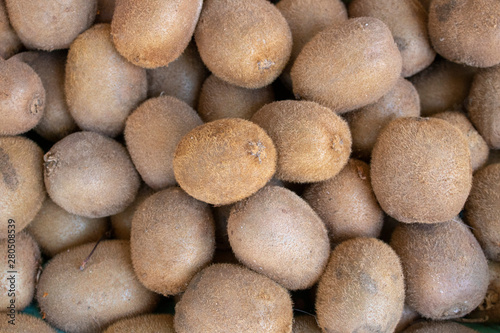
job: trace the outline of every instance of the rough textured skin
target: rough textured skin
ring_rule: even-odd
[[[12,232],[10,240],[1,238],[0,243],[1,252],[0,259],[0,287],[1,291],[0,296],[0,311],[10,313],[9,307],[13,298],[15,301],[15,311],[21,311],[31,303],[35,292],[36,277],[41,261],[41,255],[38,245],[32,237],[24,231],[19,233],[16,229],[15,238]],[[8,271],[16,271],[14,284],[12,280],[7,280],[13,275]],[[3,322],[8,320],[6,314],[2,312]],[[14,290],[15,297],[8,296]],[[9,254],[14,254],[15,258],[9,257]],[[10,268],[11,263],[14,265],[15,269]],[[2,328],[1,332],[5,332]],[[10,228],[8,230],[15,230]]]
[[[116,4],[111,25],[111,31],[113,42],[117,49],[127,60],[136,65],[147,68],[154,68],[167,65],[179,57],[187,46],[193,35],[201,11],[203,0],[118,0]]]
[[[214,75],[232,84],[247,88],[261,88],[273,82],[282,72],[290,57],[292,46],[292,35],[286,20],[273,4],[265,0],[205,0],[199,22],[195,32],[195,40],[203,62]]]
[[[68,48],[74,39],[81,33],[91,26],[96,15],[97,9],[97,0],[75,0],[55,1],[33,0],[5,0],[10,21],[18,36],[26,47],[32,49],[39,49],[49,51]]]
[[[480,243],[487,257],[492,260],[496,261],[500,261],[500,163],[496,163],[487,166],[481,169],[474,174],[473,183],[471,191],[465,207],[465,218],[467,222],[472,228],[474,234]]]
[[[326,269],[319,282],[316,299],[316,312],[319,325],[324,332],[332,333],[343,332],[373,332],[388,333],[393,332],[401,316],[403,310],[405,295],[403,272],[399,258],[389,246],[381,241],[373,238],[355,238],[344,242],[337,246],[332,252]]]
[[[498,92],[500,89],[500,65],[492,68],[481,70],[474,77],[468,98],[467,108],[469,115],[471,121],[492,149],[500,149],[500,96]]]
[[[395,333],[399,333],[401,332],[409,326],[419,318],[420,318],[420,315],[416,311],[411,308],[405,303],[401,317],[395,329]]]
[[[268,186],[246,200],[236,204],[231,211],[228,222],[228,232],[230,245],[237,258],[248,267],[276,281],[289,290],[306,289],[312,286],[320,277],[326,265],[330,251],[330,245],[326,228],[323,222],[307,203],[293,192],[287,189],[276,186]]]
[[[352,138],[347,123],[339,116],[329,109],[314,102],[287,100],[267,104],[254,114],[251,121],[262,127],[269,135],[275,144],[278,154],[276,178],[285,181],[304,183],[322,181],[337,175],[347,162],[351,151]]]
[[[375,102],[390,90],[396,83],[401,73],[401,55],[389,29],[383,22],[375,18],[365,18],[353,18],[343,23],[332,26],[315,35],[303,48],[292,67],[291,74],[293,85],[293,91],[298,97],[317,102],[332,109],[335,113],[344,113]]]
[[[322,332],[318,325],[318,324],[315,317],[314,316],[310,316],[302,315],[303,316],[294,317],[294,321],[293,326],[292,333],[320,333]]]
[[[122,319],[108,327],[103,333],[142,333],[146,332],[163,333],[175,333],[174,328],[173,315],[169,314],[148,314],[130,318]]]
[[[100,243],[83,270],[79,270],[83,261],[90,253],[96,243],[90,243],[70,249],[55,256],[45,267],[38,283],[36,296],[42,313],[50,324],[68,333],[81,332],[101,332],[104,327],[126,316],[132,316],[152,311],[159,299],[158,295],[146,289],[137,279],[132,267],[129,242],[122,240],[108,240]]]
[[[10,57],[16,53],[21,49],[22,45],[16,33],[13,29],[10,24],[5,5],[5,0],[0,0],[0,57],[6,59]]]
[[[107,218],[103,218],[93,219],[80,216],[69,213],[57,205],[49,198],[47,198],[36,216],[28,226],[27,231],[32,235],[39,245],[44,254],[51,257],[71,247],[81,245],[90,242],[95,242],[101,238],[109,228]]]
[[[43,181],[43,152],[37,144],[27,138],[15,136],[17,137],[0,137],[0,209],[0,239],[7,238],[8,220],[11,219],[15,221],[15,227],[17,233],[23,230],[33,219],[39,210],[46,196]]]
[[[116,136],[122,132],[128,115],[146,98],[147,90],[147,78],[145,70],[133,65],[120,56],[112,44],[109,24],[98,24],[81,34],[72,44],[69,51],[66,68],[65,91],[68,105],[71,113],[79,127],[85,130],[95,131],[112,137]]]
[[[97,13],[95,23],[111,23],[115,7],[116,0],[97,0]]]
[[[484,298],[488,285],[488,268],[486,259],[479,244],[469,229],[459,218],[455,217],[454,219],[446,222],[434,224],[399,224],[393,232],[390,244],[400,258],[404,270],[406,286],[406,303],[424,317],[436,320],[442,320],[462,317],[478,306]]]
[[[475,330],[451,321],[446,321],[444,322],[420,322],[413,325],[407,329],[402,333],[479,333]]]
[[[114,140],[93,132],[77,132],[67,136],[62,140],[56,143],[44,157],[44,179],[48,194],[55,203],[70,213],[91,218],[98,218],[116,214],[122,211],[133,202],[140,185],[139,177],[125,148]]]
[[[500,322],[500,263],[491,261],[488,262],[489,274],[489,284],[487,292],[485,297],[482,303],[472,312],[468,315],[466,320],[470,320],[476,322],[481,322],[496,323]]]
[[[459,129],[466,138],[471,154],[471,165],[474,172],[483,166],[487,161],[489,153],[489,147],[481,135],[477,131],[469,120],[466,115],[459,111],[446,111],[438,114],[434,114],[433,117],[445,120],[447,121]]]
[[[0,135],[17,135],[28,131],[36,126],[40,121],[44,113],[46,101],[46,93],[41,79],[29,65],[15,60],[8,60],[4,61],[0,61],[0,109]]]
[[[461,211],[469,193],[472,183],[472,172],[468,142],[459,129],[442,119],[430,118],[400,118],[391,122],[382,130],[372,151],[371,168],[371,177],[373,189],[378,201],[385,212],[399,221],[404,222],[436,223],[450,220]]]
[[[217,120],[197,127],[184,136],[179,143],[175,152],[173,164],[175,177],[180,186],[189,194],[199,200],[216,205],[226,205],[243,199],[255,193],[271,179],[276,170],[277,152],[271,139],[261,127],[249,121],[235,118]]]
[[[420,102],[418,93],[414,86],[408,81],[401,77],[392,89],[375,103],[370,104],[355,111],[347,113],[345,116],[350,128],[353,140],[353,145],[352,150],[355,155],[368,160],[370,157],[372,149],[381,130],[390,122],[395,119],[405,117],[416,117],[420,116]]]
[[[214,220],[209,206],[191,197],[178,187],[171,187],[150,196],[138,206],[132,220],[131,243],[132,262],[137,276],[143,285],[155,292],[168,296],[178,294],[184,291],[192,277],[212,260],[215,247],[215,233]]]
[[[174,154],[178,143],[187,133],[196,127],[204,123],[193,108],[184,102],[172,96],[162,96],[155,98],[149,99],[139,106],[127,119],[124,132],[126,144],[133,162],[145,183],[154,190],[159,190],[176,184],[173,167]]]
[[[293,317],[292,304],[289,293],[284,288],[266,277],[238,265],[226,264],[215,264],[203,270],[194,277],[175,309],[174,326],[176,333],[193,333],[210,332],[215,333],[232,332],[291,333]]]
[[[274,101],[275,97],[273,89],[271,85],[256,89],[249,89],[236,86],[226,82],[220,79],[214,75],[210,75],[204,82],[199,96],[198,111],[203,120],[207,122],[225,118],[240,118],[249,120],[255,112],[265,105]]]
[[[34,316],[22,313],[16,313],[15,318],[15,325],[9,324],[8,320],[4,320],[0,321],[0,328],[1,332],[6,333],[31,333],[35,332],[40,333],[56,333],[56,330],[50,326],[43,320]]]
[[[428,28],[431,42],[435,51],[445,58],[451,61],[475,67],[489,67],[500,63],[500,35],[499,31],[500,19],[500,3],[496,0],[432,0],[429,9],[429,23]]]
[[[339,174],[332,178],[322,182],[311,184],[305,191],[302,196],[316,212],[324,222],[328,230],[331,243],[339,243],[350,238],[361,237],[369,237],[378,238],[382,228],[384,220],[384,214],[377,201],[372,189],[370,181],[370,169],[368,164],[359,160],[350,159],[348,163]]]

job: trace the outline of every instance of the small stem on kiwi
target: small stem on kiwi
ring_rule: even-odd
[[[94,247],[91,251],[89,255],[85,259],[82,263],[80,267],[80,270],[83,271],[85,267],[85,266],[90,259],[100,242],[107,238],[109,238],[111,235],[111,230],[106,231],[96,243]]]

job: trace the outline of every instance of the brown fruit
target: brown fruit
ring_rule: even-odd
[[[321,329],[319,327],[315,317],[313,316],[301,315],[303,316],[298,316],[294,317],[294,320],[292,333],[321,333]]]
[[[465,321],[475,322],[482,323],[500,323],[500,303],[498,302],[500,298],[500,263],[491,261],[488,262],[489,276],[489,284],[487,292],[485,297],[482,303],[472,312],[466,317]]]
[[[17,35],[10,24],[5,5],[5,0],[1,0],[0,3],[0,57],[5,59],[9,58],[20,50],[22,46],[22,44]]]
[[[405,303],[402,315],[395,330],[395,333],[397,333],[401,332],[416,321],[420,316],[416,311],[411,308]]]
[[[451,321],[445,321],[443,322],[420,322],[413,325],[407,329],[402,333],[479,333],[475,330]]]
[[[1,332],[6,333],[30,333],[34,332],[41,333],[56,333],[56,330],[50,326],[43,320],[32,315],[27,314],[23,313],[17,313],[13,316],[15,317],[14,324],[10,323],[11,317],[5,318],[0,323],[0,328]]]
[[[173,315],[169,314],[148,314],[135,317],[122,319],[114,323],[105,330],[104,329],[103,333],[141,333],[145,332],[164,333],[175,333],[174,328],[173,319]]]

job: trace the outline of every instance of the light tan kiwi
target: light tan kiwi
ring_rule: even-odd
[[[470,159],[470,152],[466,138],[459,129],[442,119],[430,118],[400,118],[391,122],[382,130],[372,151],[371,168],[371,177],[373,189],[377,199],[383,210],[389,215],[402,222],[438,223],[450,220],[462,210],[472,185],[472,171]]]
[[[344,332],[393,332],[402,314],[405,296],[405,292],[403,272],[399,258],[393,250],[386,244],[374,238],[355,238],[346,241],[337,246],[332,252],[326,269],[319,282],[316,299],[316,310],[318,322],[323,332],[335,332],[340,326]]]
[[[396,118],[409,117],[416,117],[420,116],[420,102],[418,93],[414,86],[408,81],[401,77],[393,88],[376,102],[344,115],[349,125],[351,131],[353,142],[352,150],[354,155],[367,160],[371,157],[371,152],[378,136],[383,127]]]
[[[0,321],[0,328],[1,332],[6,333],[31,333],[35,332],[40,333],[56,333],[56,330],[49,325],[43,320],[34,316],[28,314],[22,313],[15,313],[14,318],[7,316],[4,320]],[[14,324],[8,322],[13,319]]]
[[[114,44],[119,52],[129,61],[135,65],[147,68],[154,68],[167,65],[179,57],[187,46],[193,34],[201,11],[203,0],[172,0],[168,1],[158,0],[119,0],[116,4],[111,25],[111,32]]]
[[[472,188],[465,207],[465,217],[466,221],[472,228],[474,234],[480,243],[488,259],[496,261],[500,261],[500,169],[500,163],[495,163],[487,166],[481,169],[474,174]]]
[[[93,219],[80,216],[69,213],[57,205],[49,198],[47,197],[38,213],[33,220],[27,227],[27,231],[32,235],[39,245],[42,252],[47,256],[51,257],[71,247],[99,240],[106,232],[109,228],[107,218],[101,218]]]
[[[141,333],[145,332],[166,333],[175,333],[174,328],[173,319],[173,315],[169,314],[148,314],[130,318],[122,319],[116,322],[103,331],[103,333]]]
[[[329,109],[314,102],[289,100],[273,102],[264,106],[252,116],[251,121],[262,127],[269,135],[275,144],[278,154],[276,177],[281,180],[301,183],[323,181],[336,175],[348,161],[351,150],[352,139],[348,125],[342,118]]]
[[[114,11],[115,10],[116,0],[97,0],[97,13],[95,23],[111,23]]]
[[[443,321],[439,322],[433,321],[435,322],[422,322],[416,323],[411,326],[402,332],[404,333],[478,333],[478,331],[457,323],[449,321]]]
[[[419,314],[405,303],[401,317],[395,329],[395,333],[400,333],[416,321],[420,316]]]
[[[199,272],[191,281],[186,291],[175,307],[174,328],[177,333],[212,332],[255,332],[266,333],[276,332],[291,333],[293,317],[292,302],[289,294],[283,287],[266,277],[238,265],[228,264],[214,264]]]
[[[40,78],[32,68],[28,65],[13,59],[13,60],[0,61],[0,76],[2,79],[0,82],[0,90],[2,93],[0,96],[0,119],[2,119],[0,126],[0,135],[17,135],[28,131],[36,126],[42,118],[44,113],[46,101],[46,93],[42,82]]]
[[[30,49],[39,49],[49,51],[68,48],[74,39],[81,33],[91,26],[95,18],[97,10],[97,0],[42,1],[22,0],[5,0],[10,21],[15,31],[25,46]]]
[[[294,317],[294,321],[293,326],[292,333],[320,333],[322,332],[318,325],[318,324],[315,317],[314,316],[302,315],[303,316],[298,316]]]
[[[72,248],[57,255],[48,262],[41,275],[37,288],[36,297],[42,313],[50,324],[68,333],[87,332],[101,332],[103,328],[121,318],[151,312],[155,307],[159,299],[158,295],[146,289],[138,280],[133,270],[130,255],[130,246],[128,241],[122,240],[106,240],[99,244],[82,271],[81,266],[84,259],[88,257],[96,243],[90,243]]]
[[[183,137],[176,148],[173,163],[175,177],[180,186],[190,195],[201,201],[217,205],[224,205],[236,202],[250,196],[266,185],[275,173],[277,156],[276,150],[271,139],[261,127],[247,120],[235,118],[217,120],[204,124],[193,129]]]
[[[500,3],[495,0],[461,0],[457,1],[443,0],[433,0],[429,7],[428,29],[433,48],[442,56],[451,61],[475,67],[489,67],[500,63],[500,35],[498,31],[500,12]]]
[[[312,100],[332,109],[335,113],[344,113],[375,102],[390,90],[396,83],[401,73],[402,59],[389,28],[381,21],[375,18],[353,18],[340,24],[329,27],[315,35],[302,49],[291,69],[291,75],[293,86],[293,91],[296,96],[308,100]]]
[[[71,45],[68,55],[66,67],[65,89],[66,97],[70,112],[81,129],[98,132],[108,136],[114,137],[122,132],[128,115],[146,98],[147,88],[147,78],[145,70],[130,63],[124,58],[120,56],[112,44],[109,24],[98,24],[89,29],[79,36]]]
[[[433,61],[436,55],[430,43],[427,30],[427,20],[428,14],[418,0],[355,0],[350,2],[349,7],[349,17],[361,17],[366,16],[378,18],[386,24],[391,31],[398,48],[401,53],[402,61],[402,69],[401,76],[406,77],[414,75],[430,65]]]
[[[2,177],[0,179],[0,208],[0,239],[8,238],[8,226],[10,219],[14,221],[16,233],[22,231],[33,219],[39,210],[46,196],[43,180],[43,152],[37,144],[26,138],[17,136],[15,137],[0,137],[0,172]]]
[[[5,5],[5,0],[0,0],[0,57],[6,59],[10,57],[19,51],[22,47],[22,43],[10,24]]]
[[[35,240],[28,233],[17,231],[14,224],[9,224],[9,237],[5,239],[0,240],[1,257],[0,268],[0,285],[2,292],[0,295],[0,312],[7,312],[7,315],[21,311],[31,303],[35,292],[36,279],[41,263],[41,256],[39,248]],[[2,321],[6,321],[5,314],[3,314]]]
[[[55,203],[70,213],[91,218],[98,218],[116,214],[122,211],[133,202],[140,185],[139,177],[125,148],[114,140],[94,132],[76,132],[57,142],[44,157],[44,179],[48,194]]]
[[[350,238],[361,237],[371,237],[375,238],[379,237],[384,221],[384,214],[377,201],[373,192],[370,181],[370,168],[368,164],[359,160],[354,159],[350,159],[346,166],[341,170],[339,174],[325,181],[312,184],[305,190],[302,196],[305,200],[315,211],[324,222],[328,230],[330,241],[333,243],[339,243]]]
[[[277,282],[289,290],[307,289],[317,282],[323,272],[330,253],[330,245],[326,228],[322,220],[304,200],[290,190],[276,186],[267,186],[257,193],[244,201],[237,203],[231,211],[228,222],[228,234],[231,247],[237,258],[245,265],[257,272],[265,275]]]
[[[160,97],[148,99],[137,108],[127,119],[124,132],[126,144],[133,162],[145,183],[154,190],[159,190],[176,184],[173,167],[173,162],[175,150],[180,140],[190,131],[203,123],[196,111],[183,101],[171,96],[160,96]]]
[[[443,223],[428,224],[412,223],[414,224],[400,223],[393,232],[390,244],[400,258],[404,269],[406,288],[406,303],[424,317],[429,319],[440,320],[459,318],[470,312],[480,304],[485,297],[488,285],[488,268],[486,259],[479,244],[469,229],[459,218],[455,218]]]
[[[291,32],[286,20],[273,4],[265,0],[246,1],[242,0],[205,0],[198,24],[195,33],[195,39],[201,58],[210,71],[219,78],[232,84],[246,88],[261,88],[273,82],[282,72],[290,57],[292,46],[292,39]]]
[[[492,261],[488,261],[489,277],[489,286],[485,297],[482,303],[472,312],[465,318],[465,322],[469,321],[479,323],[500,323],[500,302],[499,304],[500,296],[500,263]]]

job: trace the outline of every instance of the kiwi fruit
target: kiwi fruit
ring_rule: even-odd
[[[106,232],[109,228],[107,218],[101,218],[93,219],[80,216],[69,213],[57,205],[49,198],[47,197],[38,213],[33,220],[27,227],[27,231],[32,235],[39,245],[42,252],[49,257],[51,257],[71,247],[99,240]]]
[[[487,166],[474,173],[472,189],[465,205],[465,217],[466,221],[472,228],[472,230],[482,247],[487,258],[496,261],[500,261],[500,170],[500,163],[495,163]]]
[[[443,321],[441,322],[422,322],[416,323],[405,330],[403,333],[478,333],[478,331],[457,323],[449,321]]]
[[[293,320],[292,301],[286,289],[268,278],[238,265],[228,264],[214,264],[200,271],[191,281],[181,299],[176,305],[175,309],[174,324],[175,332],[180,333],[213,332],[256,332],[267,333],[276,332],[291,333]]]
[[[46,101],[46,93],[41,79],[29,65],[12,59],[10,60],[0,61],[0,76],[3,78],[0,81],[0,90],[2,93],[0,96],[0,118],[2,121],[0,124],[0,135],[17,135],[28,131],[36,126],[42,118],[44,113]]]
[[[489,276],[489,284],[487,292],[485,297],[482,303],[472,312],[465,318],[465,321],[484,323],[500,323],[500,317],[500,263],[491,261],[488,262]]]
[[[420,316],[419,314],[405,303],[403,310],[403,312],[397,326],[396,327],[394,333],[398,333],[403,331],[417,320]]]
[[[444,120],[435,118],[416,118],[411,117],[396,119],[389,123],[381,132],[372,151],[371,168],[371,180],[375,195],[384,212],[401,222],[437,223],[450,220],[462,210],[472,185],[472,172],[469,147],[466,139],[459,129]]]
[[[412,223],[400,223],[393,232],[390,244],[401,260],[405,275],[406,289],[406,301],[409,306],[426,318],[437,320],[444,320],[462,317],[477,307],[485,297],[488,285],[488,268],[485,256],[479,244],[469,229],[457,216],[456,217],[446,222],[432,224]]]
[[[268,104],[263,107],[252,116],[251,121],[262,127],[269,135],[275,144],[278,154],[276,177],[281,180],[293,182],[314,182],[326,180],[336,175],[348,161],[351,150],[352,139],[348,125],[342,118],[329,109],[314,102],[289,100],[287,101],[279,101]]]
[[[301,99],[311,100],[330,108],[337,113],[344,113],[375,102],[389,91],[396,83],[401,74],[402,58],[389,29],[381,20],[374,18],[364,17],[350,19],[344,22],[329,27],[315,35],[302,49],[292,66],[291,73],[294,94]]]
[[[33,219],[41,207],[46,197],[43,181],[43,152],[39,146],[29,139],[18,136],[13,137],[0,137],[0,172],[2,176],[0,183],[0,208],[0,239],[8,238],[9,225],[14,224],[16,232],[22,231]]]
[[[111,23],[114,11],[115,10],[116,0],[97,0],[97,11],[95,23]]]
[[[203,0],[174,0],[170,1],[156,0],[119,0],[116,4],[111,25],[111,32],[114,44],[119,53],[135,65],[147,68],[153,68],[165,66],[179,57],[187,46],[193,34],[201,11]]]
[[[103,331],[103,333],[141,333],[145,332],[166,333],[175,333],[174,328],[173,319],[173,315],[169,314],[147,314],[129,318],[121,319],[113,324]]]
[[[500,3],[495,0],[462,0],[458,1],[442,0],[432,0],[429,7],[428,28],[430,39],[436,52],[450,61],[475,67],[490,67],[500,63],[500,36],[498,29],[500,10]]]
[[[54,329],[43,320],[34,316],[20,312],[15,314],[13,324],[10,321],[14,318],[7,316],[9,318],[0,321],[0,331],[4,333],[31,333],[35,332],[40,333],[56,333],[56,330]]]
[[[353,143],[352,146],[353,154],[361,158],[368,160],[371,156],[371,152],[378,136],[383,127],[396,118],[409,117],[416,117],[420,116],[420,102],[418,93],[414,86],[408,81],[401,77],[393,88],[376,102],[344,115],[349,125],[351,131]]]
[[[225,118],[240,118],[249,120],[255,112],[265,105],[274,101],[275,95],[271,85],[266,86],[261,88],[253,89],[244,88],[230,84],[211,74],[204,82],[199,96],[198,111],[203,120],[207,122]]]
[[[47,191],[51,199],[58,205],[70,213],[90,218],[98,218],[116,214],[122,211],[133,202],[140,185],[139,177],[125,148],[115,140],[94,132],[77,132],[67,136],[55,144],[44,157],[44,179]]]
[[[318,322],[323,332],[335,332],[340,326],[344,332],[393,332],[402,314],[405,296],[405,290],[402,266],[397,255],[388,245],[377,239],[360,237],[348,240],[338,245],[332,252],[324,273],[319,281],[316,299],[316,310]]]
[[[19,38],[28,49],[39,49],[49,51],[68,48],[74,39],[81,33],[90,27],[95,18],[97,10],[97,0],[78,0],[56,1],[10,0],[5,0],[6,6],[10,21]]]
[[[195,31],[195,39],[201,58],[210,71],[219,78],[232,84],[246,88],[261,88],[273,82],[282,72],[290,57],[292,46],[292,36],[287,21],[276,7],[268,1],[264,0],[247,1],[243,0],[205,0],[198,24]]]
[[[0,0],[0,57],[6,59],[10,57],[16,53],[22,48],[22,44],[17,35],[10,24],[5,5],[5,0]]]
[[[373,192],[370,181],[370,169],[369,165],[362,161],[354,159],[350,159],[346,166],[341,170],[339,174],[325,181],[312,184],[305,190],[302,196],[305,200],[315,211],[324,222],[328,230],[330,241],[333,243],[339,243],[350,238],[361,237],[371,237],[375,238],[379,237],[383,224],[384,218],[384,214],[377,201]]]
[[[266,185],[275,173],[277,156],[276,150],[271,139],[261,127],[247,120],[236,118],[221,119],[198,126],[186,134],[178,144],[174,156],[173,165],[175,177],[179,185],[190,195],[199,200],[216,205],[224,205],[236,202],[250,196]]]
[[[41,256],[39,248],[35,240],[28,234],[24,231],[21,232],[15,229],[15,224],[9,224],[9,237],[0,240],[1,255],[0,268],[0,273],[2,292],[0,295],[0,312],[7,312],[7,315],[21,311],[31,303],[35,292],[36,277],[41,263]],[[7,321],[5,314],[1,321]]]
[[[160,97],[148,99],[132,112],[126,122],[124,134],[127,147],[133,162],[145,183],[154,190],[159,190],[176,184],[173,167],[173,160],[176,147],[180,140],[190,131],[203,123],[196,111],[184,102],[172,96],[160,96]]]
[[[315,317],[314,316],[302,315],[303,316],[298,316],[294,317],[294,319],[292,333],[320,333],[322,332],[318,325],[318,324]]]
[[[147,90],[147,78],[145,70],[130,63],[124,58],[119,55],[112,43],[109,24],[97,24],[80,35],[70,46],[66,65],[65,88],[66,97],[70,112],[79,127],[83,130],[95,131],[108,136],[115,137],[123,131],[127,116],[146,98]]]

